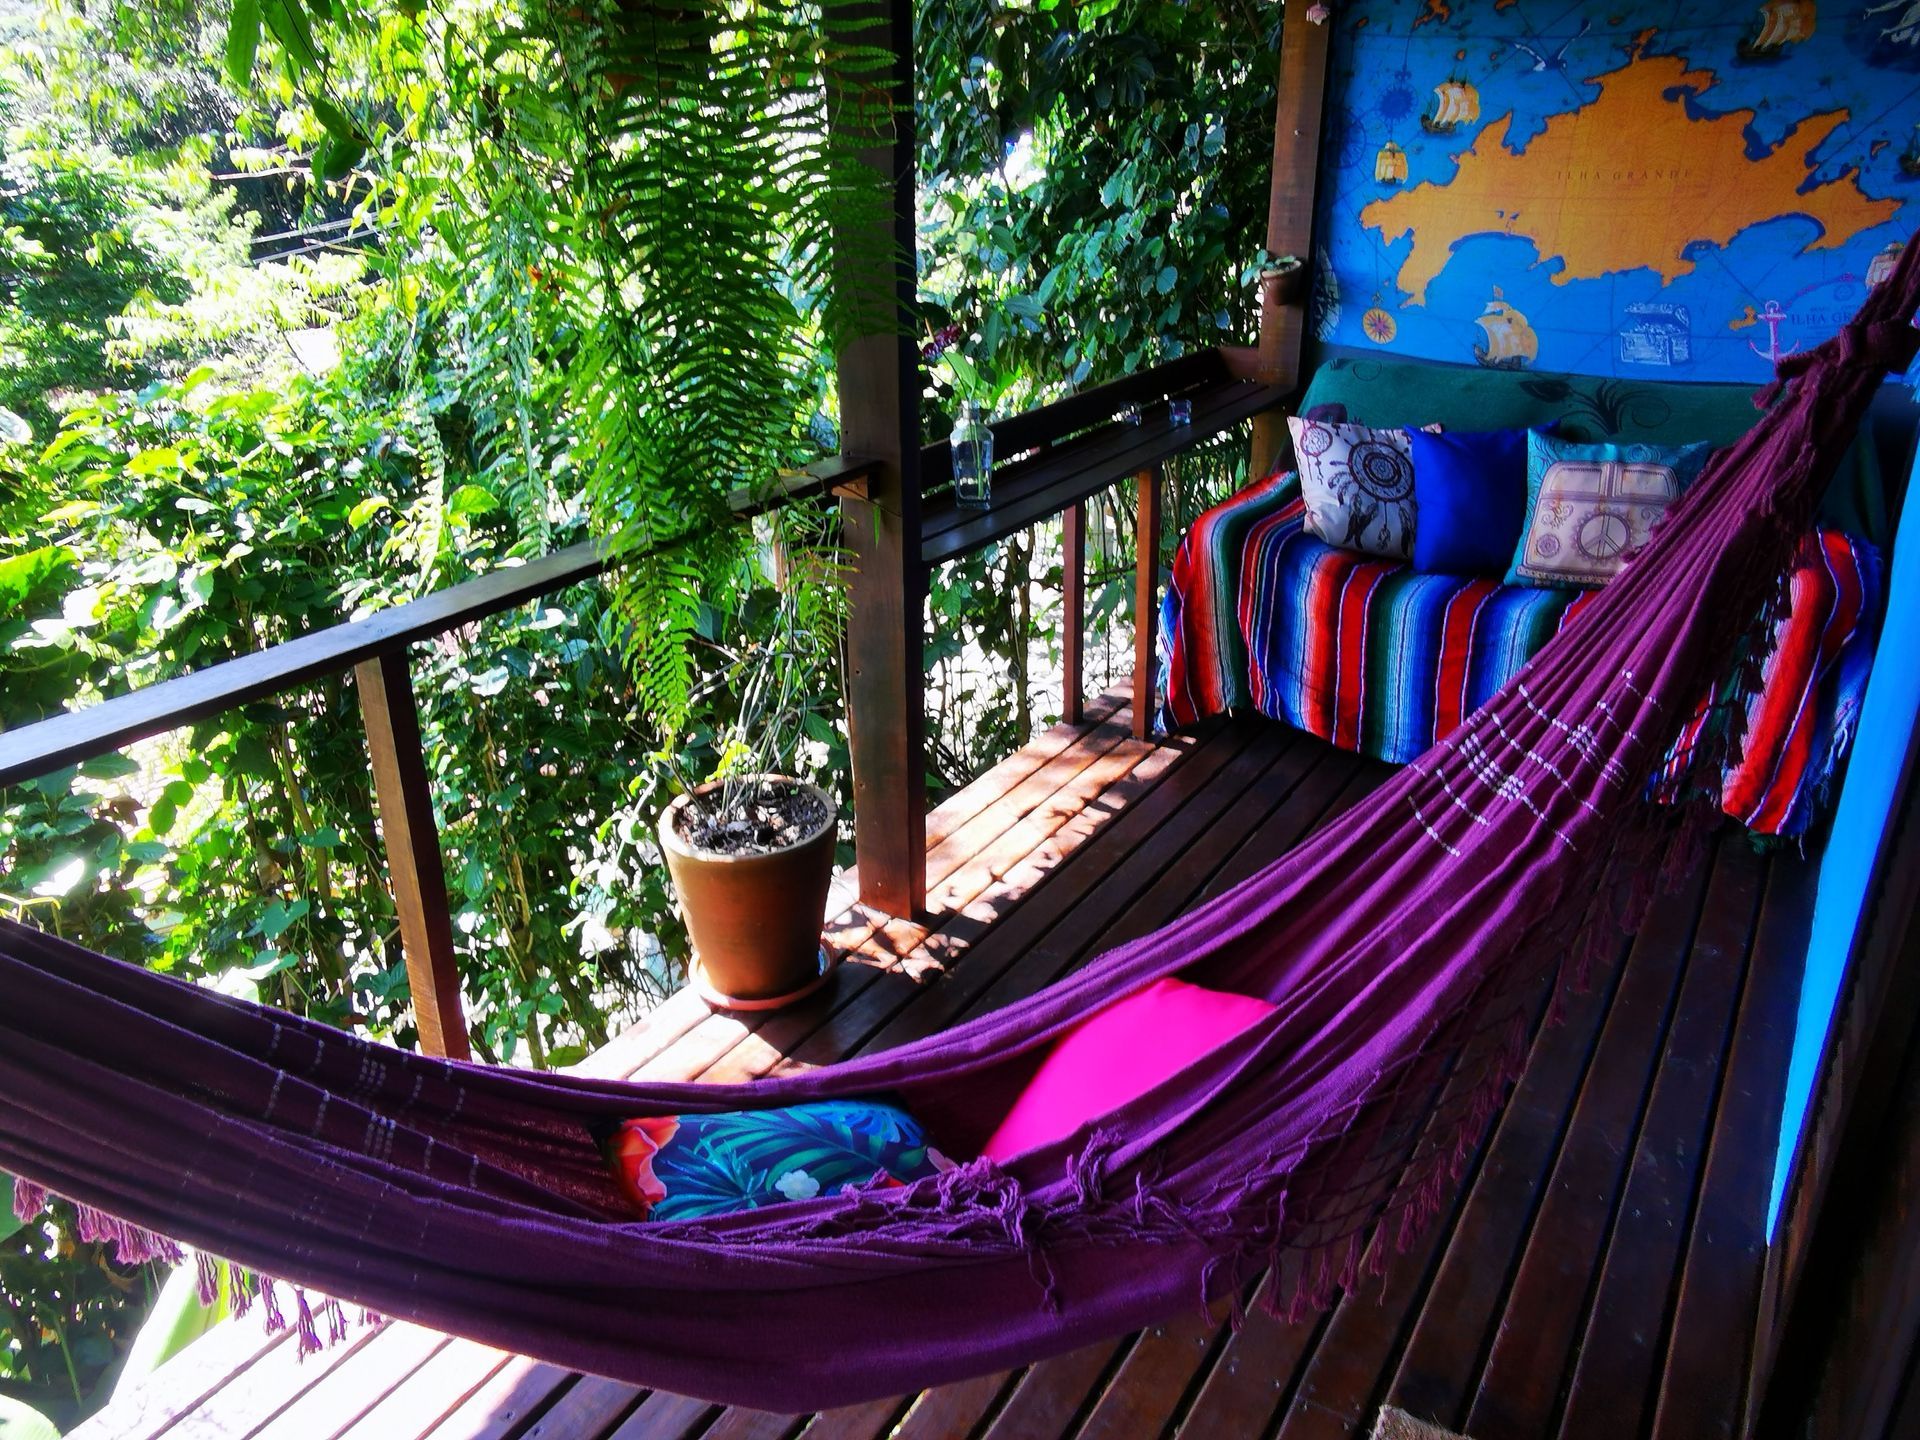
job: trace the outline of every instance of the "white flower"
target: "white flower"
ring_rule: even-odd
[[[796,1169],[779,1175],[774,1187],[790,1200],[802,1200],[814,1198],[820,1193],[820,1182],[803,1169]]]

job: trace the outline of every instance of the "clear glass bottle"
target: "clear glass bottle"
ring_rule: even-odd
[[[994,447],[993,434],[982,405],[971,401],[962,401],[951,436],[952,469],[956,504],[963,509],[987,509],[991,503],[991,475]]]

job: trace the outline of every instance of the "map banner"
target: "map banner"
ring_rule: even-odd
[[[1768,0],[1764,3],[1542,4],[1535,0],[1351,0],[1333,7],[1334,52],[1314,267],[1313,317],[1318,338],[1359,348],[1485,366],[1685,380],[1764,381],[1777,357],[1821,342],[1855,310],[1864,289],[1887,271],[1920,215],[1905,206],[1920,190],[1920,0]]]

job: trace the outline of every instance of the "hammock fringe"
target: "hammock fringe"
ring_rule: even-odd
[[[1791,358],[1792,398],[1709,464],[1637,560],[1457,731],[1295,851],[1161,930],[1123,944],[1037,995],[900,1048],[738,1087],[511,1073],[394,1053],[306,1020],[209,993],[0,920],[0,1167],[174,1231],[197,1248],[264,1259],[300,1283],[232,1273],[235,1312],[258,1300],[268,1326],[296,1330],[302,1351],[344,1331],[332,1293],[555,1363],[710,1401],[798,1414],[995,1371],[1161,1319],[1198,1285],[1217,1303],[1267,1275],[1265,1302],[1297,1320],[1421,1243],[1487,1154],[1487,1136],[1541,1031],[1614,957],[1712,836],[1712,812],[1646,804],[1647,785],[1710,677],[1725,674],[1875,388],[1914,356],[1920,246],[1832,342]],[[931,1124],[1012,1086],[1026,1060],[1106,1001],[1174,973],[1270,999],[1271,1015],[1074,1145],[961,1166],[898,1189],[834,1194],[757,1211],[651,1226],[627,1219],[590,1132],[610,1116],[773,1106],[888,1092]],[[763,1334],[769,1325],[822,1326],[842,1343],[770,1355]],[[155,1233],[95,1214],[82,1223],[131,1253],[165,1254]],[[1739,742],[1743,717],[1730,709],[1699,758]]]

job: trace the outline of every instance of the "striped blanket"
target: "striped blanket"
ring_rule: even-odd
[[[1405,564],[1330,547],[1304,531],[1304,507],[1294,475],[1279,473],[1199,516],[1177,550],[1160,620],[1159,718],[1162,730],[1177,729],[1214,714],[1253,709],[1353,751],[1395,763],[1407,763],[1488,699],[1597,592],[1509,586],[1491,580],[1416,573]],[[1790,609],[1779,621],[1755,692],[1743,698],[1749,714],[1743,756],[1719,780],[1724,811],[1759,833],[1794,836],[1805,832],[1821,792],[1850,740],[1871,659],[1881,603],[1881,562],[1869,542],[1822,530],[1803,541],[1790,586]],[[1676,740],[1655,782],[1663,798],[1675,798],[1709,716],[1707,698]]]

